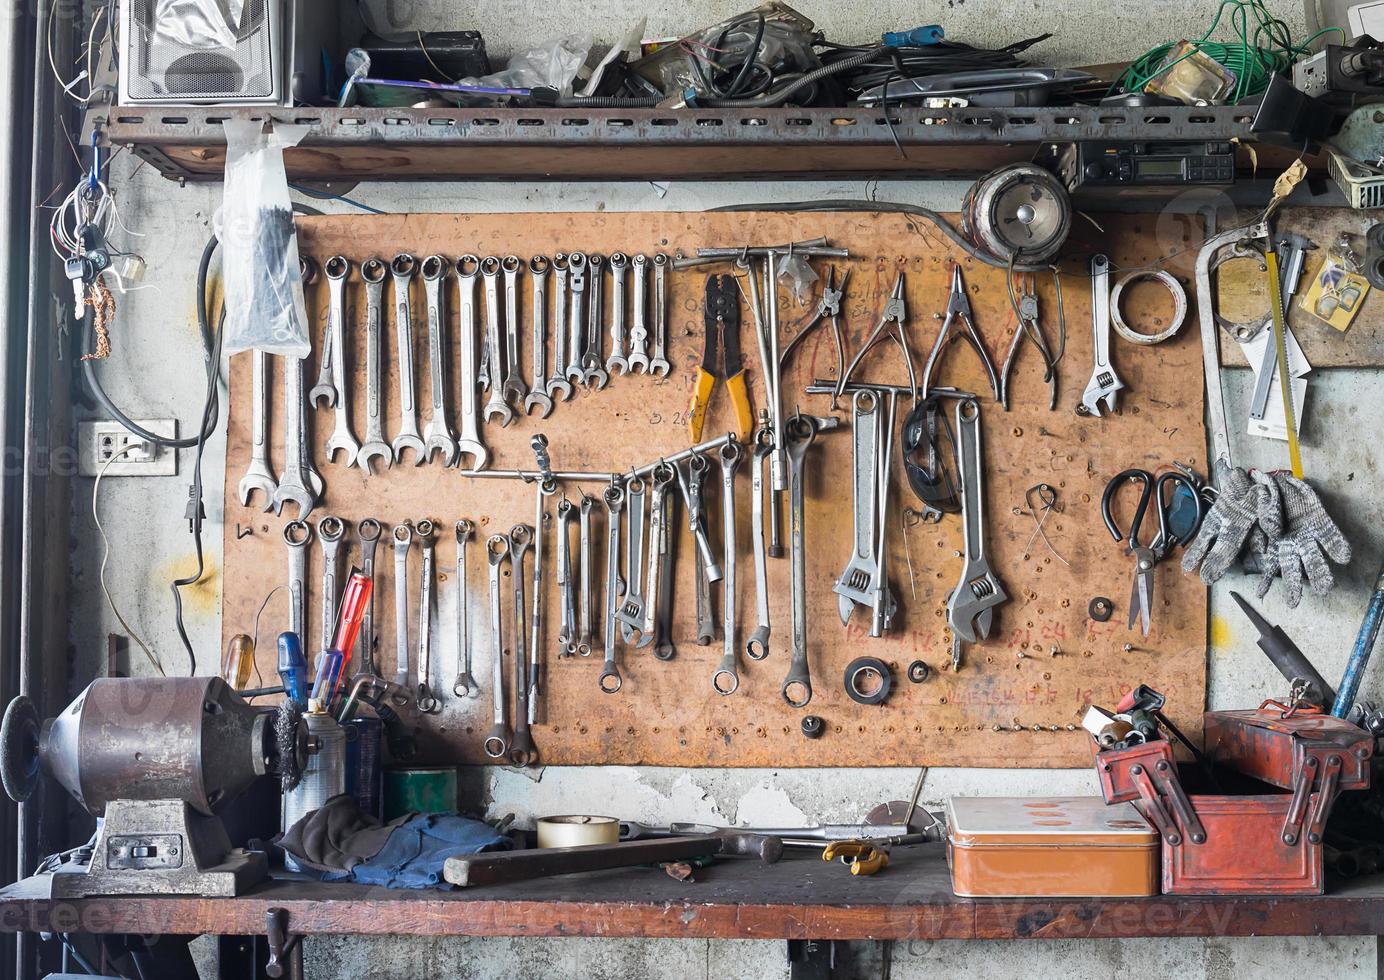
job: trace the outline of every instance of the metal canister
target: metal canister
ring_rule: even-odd
[[[360,811],[377,818],[381,817],[382,793],[381,748],[383,724],[377,717],[356,717],[342,725],[345,736],[346,792],[355,797]]]
[[[454,767],[438,768],[391,769],[384,772],[383,818],[386,822],[396,817],[411,812],[428,813],[456,811],[458,795],[457,771]]]
[[[311,710],[316,704],[310,704],[310,710],[304,717],[310,744],[310,752],[302,778],[297,786],[283,797],[282,826],[286,830],[310,812],[319,808],[329,799],[346,791],[345,736],[341,727],[324,710]],[[285,855],[285,866],[290,870],[299,870],[297,863],[290,855]]]

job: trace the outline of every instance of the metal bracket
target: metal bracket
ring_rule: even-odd
[[[280,907],[272,907],[266,910],[266,928],[269,956],[265,969],[268,976],[276,979],[284,977],[289,958],[294,954],[295,950],[300,953],[299,944],[302,935],[288,933],[288,911]]]

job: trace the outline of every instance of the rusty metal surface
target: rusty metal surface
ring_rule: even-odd
[[[1302,712],[1285,717],[1281,708],[1267,707],[1257,710],[1208,712],[1205,717],[1205,748],[1215,762],[1280,788],[1291,789],[1297,786],[1309,761],[1314,773],[1325,773],[1334,758],[1339,766],[1339,790],[1367,789],[1370,782],[1370,762],[1373,752],[1373,737],[1357,726],[1330,715]]]
[[[1194,795],[1189,799],[1206,832],[1206,843],[1198,844],[1185,838],[1176,846],[1163,839],[1163,892],[1168,895],[1242,894],[1247,895],[1315,895],[1323,892],[1322,845],[1303,835],[1290,844],[1283,839],[1282,829],[1293,798],[1286,794],[1255,796]],[[1314,793],[1310,801],[1314,809],[1318,800]]]

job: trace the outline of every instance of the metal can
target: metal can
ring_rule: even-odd
[[[458,797],[457,770],[453,767],[441,768],[393,769],[384,772],[383,819],[387,821],[410,812],[427,813],[456,811]]]
[[[304,718],[312,748],[301,780],[295,788],[283,796],[282,815],[282,826],[285,831],[309,813],[321,807],[328,799],[346,792],[345,735],[341,727],[327,713],[320,711],[310,711]],[[285,866],[290,870],[301,870],[291,855],[285,855]]]
[[[377,818],[381,817],[382,787],[381,751],[383,724],[378,718],[359,717],[348,720],[343,726],[345,738],[346,791],[356,799],[360,811]]]

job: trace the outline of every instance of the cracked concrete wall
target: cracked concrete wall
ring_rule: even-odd
[[[649,823],[676,820],[766,824],[858,819],[872,804],[908,794],[915,774],[910,770],[716,770],[574,767],[526,773],[482,767],[462,771],[463,792],[495,813],[609,812]],[[113,359],[99,370],[114,400],[135,417],[181,417],[187,435],[201,400],[202,359],[193,310],[194,269],[220,197],[219,186],[176,187],[123,153],[112,163],[111,182],[132,233],[127,244],[148,259],[147,289],[122,298]],[[513,977],[786,978],[783,943],[558,939],[439,940],[323,938],[307,942],[310,978]],[[893,976],[907,978],[971,976],[1104,978],[1124,972],[1214,980],[1288,973],[1309,957],[1315,968],[1338,976],[1376,976],[1374,938],[899,944],[893,951]],[[1312,600],[1294,615],[1272,591],[1262,607],[1270,619],[1284,624],[1328,678],[1340,675],[1384,547],[1384,483],[1369,440],[1345,436],[1384,429],[1384,392],[1375,371],[1318,371],[1309,394],[1306,463],[1357,547],[1357,556],[1329,600]],[[1054,63],[1077,64],[1128,58],[1160,39],[1201,33],[1214,8],[1190,1],[1141,3],[1134,32],[1129,5],[961,0],[928,9],[894,0],[856,4],[797,4],[835,37],[861,42],[879,31],[939,20],[953,37],[992,46],[1050,29],[1058,35],[1036,50]],[[955,210],[965,186],[959,182],[821,182],[624,184],[369,184],[351,196],[386,211],[692,210],[733,203],[869,196]],[[167,584],[192,566],[184,510],[192,454],[183,453],[178,478],[104,480],[99,503],[112,555],[109,585],[127,619],[174,671],[185,669]],[[631,4],[597,0],[551,8],[535,30],[531,7],[507,0],[468,5],[466,16],[439,0],[378,0],[397,22],[429,28],[482,27],[496,56],[547,36],[599,27],[611,39],[646,11]],[[91,520],[91,480],[75,486],[71,572],[74,691],[100,668],[107,632],[120,631],[96,581],[103,549]],[[1210,707],[1244,706],[1284,691],[1226,592],[1253,588],[1242,579],[1212,591],[1213,630],[1209,666]],[[184,600],[187,629],[208,670],[219,657],[223,439],[218,433],[207,450],[207,576]],[[922,796],[934,808],[950,795],[1095,793],[1090,771],[933,769]],[[649,12],[649,34],[708,23],[741,9],[739,2],[671,3]],[[876,944],[854,944],[846,952],[849,976],[878,976],[882,952]],[[1236,435],[1235,452],[1242,463],[1279,462],[1280,448]],[[1231,417],[1242,417],[1249,392],[1248,372],[1226,374]],[[1300,10],[1278,3],[1274,11],[1300,30]],[[1379,671],[1366,684],[1365,696],[1380,699]],[[136,653],[131,669],[148,672]],[[352,210],[329,201],[323,211]]]

